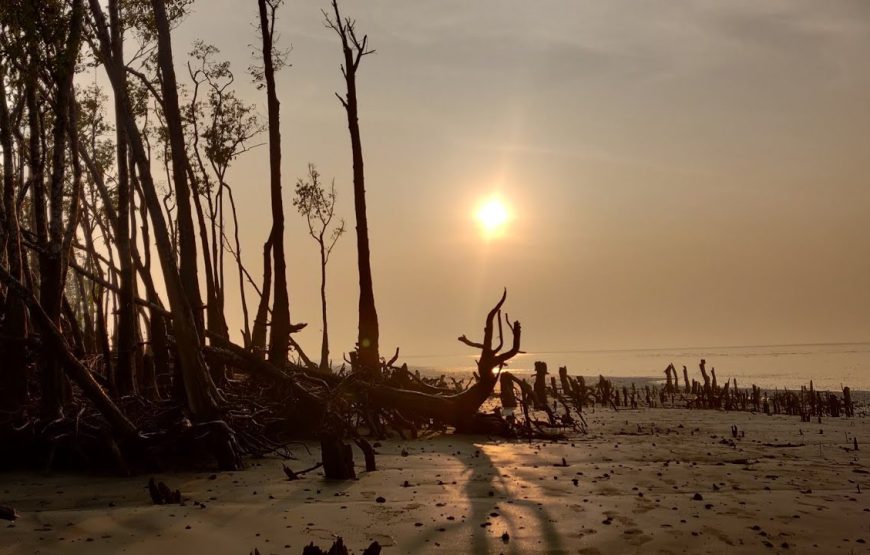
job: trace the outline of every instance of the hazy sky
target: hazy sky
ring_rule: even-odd
[[[354,16],[378,53],[363,60],[358,81],[375,288],[383,353],[398,345],[406,355],[467,353],[455,339],[460,333],[479,336],[484,313],[507,285],[509,314],[524,324],[524,348],[531,351],[870,340],[870,3],[863,1],[457,1],[345,1],[342,10]],[[291,46],[290,66],[279,75],[291,317],[311,324],[299,338],[310,355],[318,353],[320,327],[316,246],[290,204],[294,182],[313,161],[326,178],[335,177],[341,213],[353,229],[350,150],[345,115],[333,92],[343,90],[338,39],[321,24],[326,1],[289,0],[278,14],[282,45]],[[216,45],[234,66],[241,92],[265,114],[265,94],[251,86],[246,72],[255,35],[255,0],[201,0],[173,38],[178,64],[196,36]],[[239,159],[229,177],[239,203],[245,261],[254,276],[261,274],[261,248],[270,228],[267,149],[262,148]],[[355,342],[357,297],[355,241],[350,233],[338,244],[329,271],[330,326],[336,359]],[[471,215],[479,201],[496,191],[509,203],[513,218],[508,235],[485,242]],[[232,328],[239,329],[237,295],[228,297]]]

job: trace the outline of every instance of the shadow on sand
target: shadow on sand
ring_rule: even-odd
[[[497,467],[485,450],[486,443],[475,442],[479,455],[469,461],[456,458],[467,466],[462,475],[468,475],[460,498],[456,499],[457,504],[466,503],[469,511],[467,517],[431,529],[420,535],[408,546],[412,552],[422,552],[444,538],[444,532],[455,534],[447,541],[456,542],[456,534],[470,534],[470,544],[460,544],[462,552],[479,553],[506,553],[518,555],[528,553],[566,553],[559,534],[546,507],[534,501],[522,498],[505,476],[504,470]]]

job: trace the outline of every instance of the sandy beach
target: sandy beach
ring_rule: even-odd
[[[316,471],[293,483],[285,478],[280,459],[252,460],[245,472],[164,474],[155,477],[182,491],[184,505],[153,506],[145,486],[149,476],[119,478],[73,475],[3,474],[0,503],[15,506],[20,518],[0,528],[0,554],[201,553],[218,554],[299,553],[311,540],[325,549],[339,535],[356,554],[377,540],[387,553],[869,553],[870,546],[870,428],[865,410],[853,418],[831,418],[805,424],[795,417],[677,409],[599,410],[588,414],[589,434],[559,443],[496,440],[492,438],[443,435],[410,441],[388,440],[377,446],[379,471],[365,472],[357,451],[358,480],[329,483]],[[292,447],[297,459],[287,463],[299,471],[320,460],[314,444]]]

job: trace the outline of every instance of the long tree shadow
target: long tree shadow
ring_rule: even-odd
[[[467,468],[461,473],[467,476],[463,489],[463,499],[456,499],[457,503],[465,500],[469,507],[469,513],[464,521],[454,521],[437,528],[433,528],[424,533],[409,546],[413,552],[419,552],[441,536],[442,532],[465,533],[467,529],[471,534],[470,553],[505,553],[520,554],[533,552],[559,553],[564,551],[561,538],[553,523],[548,511],[536,502],[516,496],[502,470],[496,466],[485,450],[483,443],[474,443],[480,454],[468,460],[459,459]],[[534,538],[539,542],[534,546],[528,545],[528,541],[515,541],[521,537]],[[534,518],[520,522],[518,518],[521,514]],[[502,540],[502,533],[507,533],[508,537]],[[492,517],[493,512],[499,516]]]

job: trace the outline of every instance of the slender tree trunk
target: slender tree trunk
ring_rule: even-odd
[[[322,312],[322,338],[320,368],[322,372],[330,372],[329,359],[329,349],[328,332],[327,311],[326,288],[326,267],[327,263],[325,246],[323,240],[322,232],[319,241],[320,251],[321,273],[321,284],[320,289]]]
[[[214,260],[215,258],[215,297],[217,313],[223,318],[225,297],[224,295],[225,273],[225,250],[223,247],[223,240],[225,235],[224,228],[225,223],[224,216],[224,200],[223,202],[224,190],[223,185],[219,180],[218,187],[217,203],[218,209],[218,236],[214,242],[213,247],[215,250]],[[224,333],[227,333],[226,328],[226,323],[223,322]]]
[[[203,182],[199,183],[190,164],[187,167],[188,176],[193,189],[192,194],[202,248],[206,290],[206,326],[209,332],[218,334],[228,339],[228,332],[223,310],[218,301],[217,293],[216,262],[216,248],[215,219],[213,215],[209,180],[200,156],[198,144],[199,132],[195,116],[192,121],[194,140],[193,150]],[[204,191],[209,203],[212,234],[211,242],[208,236],[208,229],[200,196]],[[224,379],[224,363],[212,364],[210,368],[213,379],[218,382]]]
[[[154,374],[153,381],[153,398],[160,399],[159,385],[156,376],[161,372],[165,372],[169,367],[169,346],[165,316],[151,309],[148,323],[151,360],[149,374]],[[144,259],[139,257],[138,251],[134,249],[134,256],[136,260],[138,270],[146,289],[146,295],[149,302],[157,306],[164,306],[155,288],[151,275],[151,266],[150,249],[146,249]],[[140,200],[140,213],[142,238],[144,245],[151,245],[145,196],[140,183],[134,170],[131,177],[134,187],[139,194]]]
[[[106,379],[113,393],[117,393],[115,367],[110,346],[104,308],[105,302],[103,286],[93,282],[89,299],[95,308],[95,329],[96,339],[102,356]],[[97,252],[95,248],[91,226],[83,223],[82,228],[86,246],[89,254],[91,267],[97,276],[103,276],[102,266],[97,256]]]
[[[92,304],[90,301],[90,296],[85,292],[83,277],[78,273],[75,278],[83,321],[84,333],[83,337],[86,351],[90,353],[96,352],[97,348],[96,336],[94,326],[92,315]]]
[[[245,348],[250,348],[251,340],[251,334],[249,322],[249,314],[246,297],[244,283],[244,269],[241,257],[241,249],[239,235],[239,224],[232,190],[228,185],[221,183],[226,188],[230,201],[234,227],[234,234],[237,266],[238,272],[240,298],[243,318],[243,344]]]
[[[349,71],[347,80],[348,88],[348,101],[347,114],[353,154],[354,194],[358,256],[360,297],[359,302],[358,346],[360,354],[360,363],[367,368],[376,368],[379,360],[379,327],[374,297],[371,271],[364,181],[363,158],[357,114],[355,83],[355,74]]]
[[[117,184],[118,208],[117,212],[116,245],[119,259],[120,279],[120,291],[118,297],[117,361],[115,369],[117,394],[124,395],[134,391],[136,380],[134,376],[134,354],[137,348],[136,335],[136,309],[134,305],[134,272],[131,255],[130,228],[130,190],[126,136],[121,125],[116,127]],[[119,11],[119,0],[110,0],[109,5],[110,27],[113,53],[117,60],[123,60],[123,31]],[[119,119],[120,107],[116,96],[115,103],[116,119]]]
[[[4,317],[0,330],[6,339],[2,347],[3,363],[0,367],[0,402],[10,410],[15,411],[23,404],[27,396],[25,337],[26,333],[26,322],[25,307],[22,300],[13,295],[7,295],[2,305]],[[3,150],[3,208],[6,255],[9,271],[13,278],[20,281],[22,274],[22,266],[19,224],[15,199],[16,188],[13,159],[13,141],[5,85],[5,65],[0,62],[0,144]]]
[[[141,393],[145,398],[153,401],[159,399],[159,394],[155,362],[153,354],[150,350],[140,349],[141,357],[141,367],[138,373],[139,379],[139,389]],[[137,338],[140,342],[144,342],[144,338],[141,326],[137,328]],[[143,309],[142,316],[146,323],[150,324],[150,318],[148,318]]]
[[[49,186],[49,210],[48,243],[43,245],[46,253],[40,257],[40,304],[53,325],[60,329],[62,299],[65,277],[65,265],[68,254],[64,251],[66,234],[63,217],[63,197],[66,175],[66,153],[68,139],[72,139],[71,134],[76,121],[71,121],[73,98],[73,81],[81,33],[81,1],[77,0],[73,4],[69,33],[54,76],[56,90],[53,104],[54,118],[52,133],[52,168]],[[42,405],[43,415],[47,420],[61,416],[66,390],[65,378],[56,352],[46,352],[47,356],[42,367]],[[70,207],[71,212],[76,211],[78,199],[74,197]],[[71,149],[74,159],[78,153]]]
[[[218,298],[215,270],[213,263],[213,256],[210,252],[208,234],[202,204],[195,186],[193,193],[194,206],[196,212],[201,244],[203,245],[203,254],[206,279],[206,297],[207,301],[206,314],[207,319],[206,325],[209,332],[229,340],[228,330],[222,305]],[[219,362],[211,365],[210,369],[213,381],[220,382],[224,380],[225,365]],[[196,184],[192,171],[190,171],[191,184]],[[217,239],[213,237],[212,242]]]
[[[64,295],[62,301],[62,309],[65,320],[66,319],[69,330],[73,340],[74,353],[76,357],[81,359],[86,353],[84,343],[82,331],[73,308],[66,295]]]
[[[268,317],[268,309],[270,298],[272,274],[271,259],[272,239],[271,234],[263,248],[263,283],[261,296],[253,326],[251,338],[251,351],[261,358],[265,352],[266,338],[266,332]]]
[[[42,131],[41,118],[39,112],[38,87],[36,69],[39,63],[39,49],[35,39],[32,39],[30,46],[31,62],[34,66],[26,87],[29,133],[29,159],[30,187],[33,228],[37,242],[41,248],[37,257],[41,279],[46,279],[42,274],[42,268],[49,268],[50,262],[45,249],[48,242],[48,229],[46,215],[43,150],[41,137]],[[55,418],[60,409],[62,388],[59,384],[59,366],[44,357],[40,362],[41,386],[43,397],[43,411],[46,417]],[[56,377],[58,384],[53,385]]]
[[[177,208],[176,215],[179,228],[179,269],[183,287],[194,313],[194,317],[200,336],[203,336],[202,303],[198,282],[197,251],[190,199],[191,193],[187,177],[188,161],[178,97],[172,50],[170,28],[164,0],[152,0],[151,4],[153,8],[157,32],[158,54],[157,58],[161,77],[161,89],[163,96],[163,104],[171,151],[172,180],[175,187],[175,195]]]
[[[335,29],[341,38],[344,60],[343,70],[347,91],[342,103],[346,110],[352,150],[353,179],[360,294],[359,300],[358,349],[358,360],[361,367],[367,372],[375,372],[379,364],[379,328],[374,296],[371,269],[365,191],[364,166],[358,115],[358,106],[356,84],[356,73],[361,59],[366,53],[366,37],[359,43],[354,32],[351,21],[342,20],[336,0],[332,0],[335,16]]]
[[[134,307],[133,315],[134,341],[133,374],[137,377],[139,390],[145,392],[145,397],[153,400],[156,384],[153,377],[153,363],[151,367],[151,377],[144,375],[145,368],[144,347],[140,316],[145,316],[140,311],[138,307]],[[135,274],[137,270],[135,262],[138,262],[138,250],[136,246],[138,235],[136,220],[137,209],[135,200],[136,196],[132,182],[134,172],[130,172],[129,208],[130,232],[130,249],[131,259],[136,252],[135,259],[131,260],[133,271],[131,282],[134,300],[139,298],[139,288]],[[136,166],[127,148],[128,168]]]
[[[280,365],[287,360],[290,330],[289,301],[287,287],[284,245],[284,220],[281,177],[281,146],[279,105],[274,77],[273,48],[273,34],[274,10],[270,15],[267,10],[266,0],[258,0],[262,43],[262,54],[267,93],[270,170],[270,188],[273,225],[270,236],[274,266],[274,303],[272,308],[271,329],[269,348],[269,360]]]

